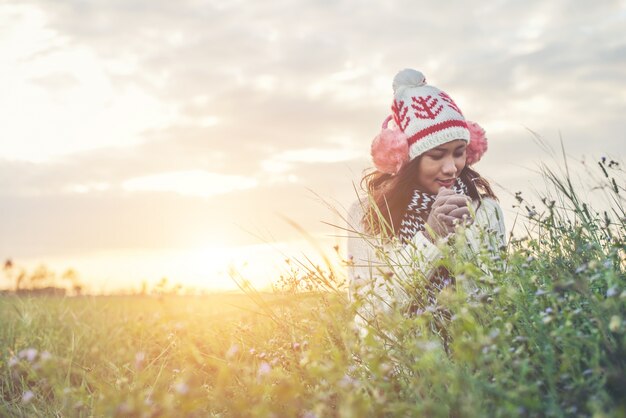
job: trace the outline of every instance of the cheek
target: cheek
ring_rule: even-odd
[[[455,164],[458,171],[462,170],[465,167],[467,159],[466,153],[464,153],[463,156],[455,159]]]
[[[437,161],[429,158],[425,158],[422,163],[420,167],[420,174],[425,178],[433,177],[438,173],[441,168],[441,164]]]

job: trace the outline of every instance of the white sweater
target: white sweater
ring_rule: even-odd
[[[363,318],[371,318],[389,311],[396,305],[404,306],[410,300],[405,290],[406,280],[415,280],[416,275],[411,273],[417,270],[422,271],[424,280],[428,280],[435,269],[433,265],[443,254],[437,245],[433,244],[422,232],[418,232],[408,244],[402,246],[396,240],[394,244],[382,244],[380,239],[365,233],[361,222],[364,208],[362,202],[357,201],[351,206],[348,216],[348,227],[349,231],[347,249],[348,258],[351,262],[348,268],[348,274],[350,285],[350,298],[353,303],[358,297],[362,302],[356,319],[357,325],[363,323]],[[471,257],[479,252],[482,245],[487,245],[495,250],[506,244],[506,234],[502,211],[497,201],[485,197],[479,206],[476,200],[472,206],[479,208],[475,211],[474,222],[464,230],[466,241],[465,250],[469,252],[463,255]],[[475,290],[475,284],[464,281],[465,291]],[[476,263],[486,274],[490,274],[481,263]],[[392,270],[395,274],[391,275]]]

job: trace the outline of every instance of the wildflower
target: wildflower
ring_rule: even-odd
[[[135,367],[137,370],[141,370],[143,368],[145,360],[146,354],[145,356],[145,352],[141,351],[139,352],[137,352],[135,356]]]
[[[616,333],[620,330],[621,326],[621,319],[618,315],[613,315],[610,320],[609,327],[610,331]]]
[[[391,374],[393,370],[393,366],[390,364],[385,362],[381,364],[380,363],[379,371],[385,376],[387,376]]]
[[[617,295],[618,294],[618,290],[617,287],[613,286],[614,287],[609,288],[606,293],[606,297],[609,298]]]
[[[14,356],[10,358],[8,362],[8,365],[10,368],[15,366],[19,363],[19,359],[16,357]]]
[[[52,356],[50,352],[46,351],[45,351],[40,354],[40,361],[45,362],[51,359]]]
[[[271,369],[271,365],[266,362],[262,362],[260,365],[257,373],[259,377],[262,377],[270,373]]]
[[[340,379],[339,384],[341,387],[346,388],[353,386],[356,382],[353,378],[346,374]]]
[[[189,393],[190,388],[189,387],[184,381],[180,381],[174,385],[174,388],[177,393],[181,395],[185,395]]]
[[[377,389],[379,390],[374,390],[373,393],[374,400],[379,404],[383,404],[385,403],[387,399],[386,398],[383,390],[381,389]]]
[[[118,405],[117,410],[117,414],[120,416],[127,416],[133,414],[133,407],[126,402],[121,403],[123,404]]]
[[[572,416],[575,416],[578,411],[577,407],[575,405],[570,407],[565,411]]]
[[[575,273],[578,274],[585,271],[587,269],[587,265],[585,264],[582,265],[577,268],[576,267]]]
[[[32,348],[28,348],[28,349],[21,350],[18,354],[19,358],[26,359],[30,362],[34,361],[36,357],[38,352],[36,349]]]
[[[426,352],[435,350],[439,348],[439,344],[437,342],[428,340],[430,341],[420,342],[418,343],[420,350]]]
[[[238,353],[239,349],[238,345],[236,344],[231,345],[231,346],[226,353],[226,358],[230,359],[231,358],[235,356]]]
[[[30,402],[34,397],[35,396],[33,392],[29,390],[28,390],[24,392],[22,396],[22,403],[26,404]]]

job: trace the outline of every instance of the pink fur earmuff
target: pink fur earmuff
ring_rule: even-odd
[[[390,128],[388,125],[393,116],[388,116],[383,123],[381,131],[374,139],[371,146],[371,154],[375,168],[382,172],[390,174],[396,174],[405,162],[409,160],[409,149],[407,136],[396,126]]]
[[[466,164],[470,165],[474,164],[479,161],[484,154],[488,148],[487,138],[485,136],[485,130],[481,126],[474,122],[466,121],[468,128],[470,132],[470,141],[467,147],[466,151],[467,157]]]

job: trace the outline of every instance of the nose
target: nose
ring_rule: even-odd
[[[456,175],[457,170],[454,158],[450,157],[444,159],[442,169],[442,173],[447,176],[451,177]]]

